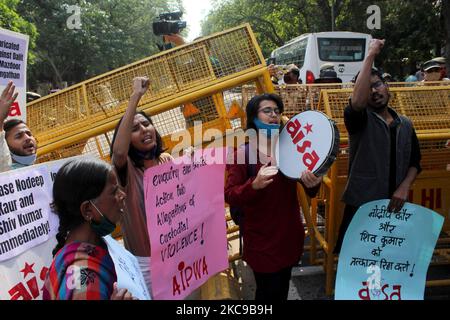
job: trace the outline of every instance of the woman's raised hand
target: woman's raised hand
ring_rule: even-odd
[[[137,77],[133,79],[133,95],[136,94],[140,96],[143,96],[148,89],[149,87],[149,78],[147,77]]]

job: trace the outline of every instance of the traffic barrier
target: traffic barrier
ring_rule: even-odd
[[[390,89],[391,96],[390,106],[398,112],[410,118],[414,125],[419,140],[422,156],[421,165],[423,170],[416,180],[409,195],[409,201],[429,208],[443,215],[445,219],[441,237],[435,251],[435,255],[440,257],[440,263],[450,264],[448,248],[440,248],[440,243],[450,243],[450,198],[445,196],[449,194],[450,188],[450,84],[435,86],[395,87]],[[336,259],[333,251],[342,218],[344,203],[340,201],[347,180],[348,162],[348,134],[345,128],[343,115],[352,91],[348,88],[339,90],[322,90],[318,110],[324,112],[336,122],[341,134],[341,146],[338,158],[324,178],[324,182],[318,198],[312,200],[311,208],[303,209],[306,217],[311,234],[311,263],[316,264],[323,264],[326,275],[326,293],[331,296],[334,286],[335,267]],[[325,205],[325,227],[323,232],[319,230],[316,220],[319,203]],[[450,279],[445,279],[427,282],[427,286],[450,285]],[[322,248],[324,255],[323,260],[317,257],[317,246]]]
[[[260,92],[274,91],[260,48],[250,27],[246,24],[161,53],[88,80],[32,102],[27,106],[27,122],[39,142],[38,156],[40,162],[81,154],[92,154],[108,160],[111,132],[125,111],[132,87],[132,79],[137,76],[148,76],[150,80],[150,89],[141,99],[138,109],[148,112],[154,119],[156,128],[160,131],[168,148],[174,147],[169,136],[175,132],[193,131],[195,121],[202,121],[203,129],[216,128],[224,132],[228,128],[240,126],[241,122],[235,120],[228,112],[232,104],[239,101],[232,89],[250,82],[255,84]]]

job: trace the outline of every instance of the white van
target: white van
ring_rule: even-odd
[[[319,77],[320,67],[325,63],[333,63],[338,76],[344,82],[350,82],[357,72],[361,69],[363,60],[367,54],[370,40],[372,39],[371,35],[367,34],[351,32],[323,32],[315,33],[305,34],[293,39],[283,46],[274,50],[271,54],[270,61],[277,65],[285,65],[293,63],[300,68],[300,78],[303,83],[314,83],[314,80]]]

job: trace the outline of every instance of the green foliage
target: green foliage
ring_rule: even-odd
[[[21,1],[18,7],[19,14],[35,24],[39,32],[36,50],[37,62],[30,70],[28,77],[31,84],[44,81],[48,81],[59,86],[63,81],[67,81],[70,85],[136,61],[159,52],[156,43],[160,40],[152,34],[152,23],[159,13],[177,8],[182,8],[181,1],[153,0],[48,0],[44,1],[36,0]],[[67,21],[74,13],[67,10],[67,5],[78,5],[81,10],[80,15],[81,25],[79,29],[68,29]]]
[[[386,46],[383,52],[377,60],[377,65],[397,76],[402,81],[405,74],[419,64],[435,56],[439,55],[446,42],[444,24],[440,21],[442,1],[438,0],[401,0],[397,1],[387,0],[280,0],[274,1],[266,0],[262,1],[242,0],[216,0],[213,9],[202,23],[202,31],[204,35],[225,30],[246,22],[250,23],[265,56],[268,57],[271,51],[293,38],[305,33],[332,31],[332,9],[333,7],[335,31],[350,31],[368,33],[375,37],[386,39]],[[378,5],[381,9],[381,30],[368,30],[367,25],[367,8],[371,5]]]
[[[20,0],[0,0],[0,27],[13,31],[20,33],[25,34],[29,36],[29,47],[28,64],[30,65],[35,62],[35,56],[33,53],[33,48],[35,48],[36,40],[38,35],[37,31],[36,26],[23,18],[17,13],[17,7]]]

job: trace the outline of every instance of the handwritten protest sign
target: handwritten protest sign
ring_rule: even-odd
[[[17,99],[11,107],[9,115],[10,117],[19,118],[26,122],[26,73],[29,37],[25,35],[0,28],[0,93],[5,88],[9,81],[13,81],[19,94]]]
[[[210,277],[228,267],[226,228],[224,208],[224,164],[207,165],[215,155],[215,151],[204,152],[197,150],[194,156],[194,161],[180,161],[176,163],[168,163],[146,170],[144,176],[144,187],[147,221],[150,238],[152,258],[151,263],[152,290],[154,299],[182,299],[205,282]],[[221,154],[226,154],[222,149],[218,149]],[[220,163],[225,163],[224,158]]]
[[[424,294],[427,270],[444,220],[442,216],[433,211],[423,207],[409,203],[405,204],[400,212],[396,213],[386,211],[390,200],[381,200],[368,203],[359,208],[346,232],[338,264],[335,293],[335,300],[423,300]]]
[[[140,269],[139,264],[135,256],[134,256],[115,240],[110,236],[106,236],[104,239],[107,245],[109,253],[114,263],[117,279],[118,288],[125,288],[135,297],[141,300],[150,300],[151,298],[146,286],[144,278]]]

